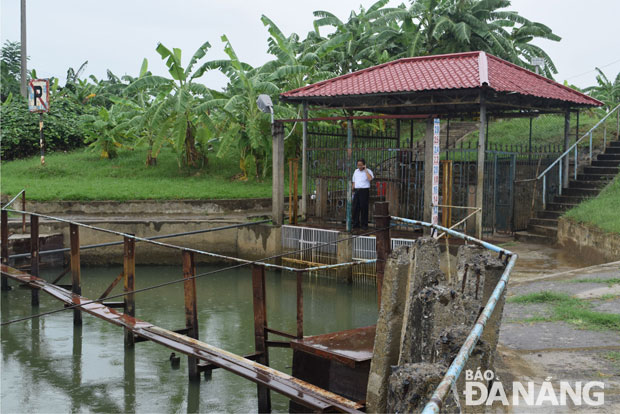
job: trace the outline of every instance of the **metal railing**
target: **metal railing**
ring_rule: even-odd
[[[593,131],[597,129],[601,124],[605,124],[605,122],[615,111],[617,119],[617,137],[620,137],[620,105],[618,105],[610,111],[589,130],[584,134],[572,145],[553,162],[539,175],[535,178],[536,182],[542,178],[542,197],[543,209],[545,209],[547,196],[546,192],[547,186],[547,175],[555,166],[566,158],[568,160],[572,151],[574,155],[574,179],[577,180],[578,166],[578,146],[585,138],[589,137],[589,160],[592,161],[593,142]],[[559,177],[558,191],[560,196],[562,194],[563,180],[563,174],[569,174],[568,170],[563,172],[563,163],[558,165],[558,179]],[[603,149],[606,145],[607,137],[605,125]]]

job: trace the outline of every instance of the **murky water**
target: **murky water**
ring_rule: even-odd
[[[257,412],[256,385],[221,369],[215,370],[209,382],[202,379],[200,385],[189,384],[187,377],[187,360],[182,356],[180,369],[172,369],[169,360],[171,349],[149,342],[137,343],[133,352],[124,352],[122,329],[89,315],[83,315],[83,328],[73,329],[71,310],[34,320],[1,327],[1,412],[6,413],[129,412],[169,413],[188,412]],[[251,276],[248,269],[223,272],[197,279],[197,288],[200,340],[241,355],[253,353],[254,349]],[[304,283],[304,334],[311,335],[376,324],[377,310],[374,286],[349,285],[332,280],[309,278]],[[183,285],[178,284],[136,295],[136,317],[172,330],[184,328]],[[293,274],[267,272],[267,311],[269,326],[289,332],[295,332],[295,278]],[[83,296],[97,298],[120,271],[120,267],[84,268],[82,274]],[[33,310],[30,305],[30,290],[15,286],[11,292],[2,292],[2,321],[29,315]],[[136,284],[139,288],[182,277],[180,267],[154,266],[138,266],[136,270]],[[270,348],[270,367],[291,373],[292,353],[290,349]],[[62,303],[41,292],[39,312],[60,308]],[[272,392],[273,411],[288,411],[288,399]],[[199,266],[198,273],[216,269],[208,266]],[[47,277],[51,278],[60,272],[46,271]],[[118,286],[113,293],[122,292]]]

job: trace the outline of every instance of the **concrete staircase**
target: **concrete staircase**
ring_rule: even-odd
[[[557,240],[558,219],[567,210],[576,206],[585,199],[597,196],[603,187],[613,179],[620,171],[620,140],[609,142],[604,152],[600,154],[592,161],[590,166],[585,167],[583,173],[577,175],[577,180],[570,180],[568,188],[563,188],[562,195],[556,195],[551,202],[546,203],[546,210],[536,211],[536,217],[529,219],[527,231],[515,233],[515,239],[522,241],[544,244],[554,244]]]

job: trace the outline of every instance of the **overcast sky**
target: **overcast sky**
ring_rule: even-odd
[[[345,20],[351,10],[370,6],[375,0],[272,0],[252,1],[244,0],[107,0],[103,1],[71,0],[27,0],[27,52],[30,57],[29,69],[36,68],[38,77],[58,76],[64,84],[67,67],[78,68],[85,60],[89,62],[85,74],[93,74],[101,79],[109,68],[119,76],[125,74],[137,75],[143,58],[148,58],[150,70],[157,74],[166,74],[165,67],[155,49],[158,42],[182,49],[185,64],[199,45],[208,39],[212,46],[205,59],[225,58],[221,35],[226,34],[242,60],[254,65],[259,65],[272,58],[266,53],[268,33],[259,18],[263,13],[276,22],[284,33],[297,32],[302,38],[312,29],[313,10],[329,10]],[[541,41],[534,42],[549,52],[559,71],[556,79],[584,87],[595,83],[595,66],[601,67],[611,80],[620,70],[620,0],[513,0],[510,9],[529,19],[546,24],[563,39],[559,42]],[[20,0],[1,0],[1,31],[2,43],[6,40],[19,41]],[[211,88],[222,88],[226,82],[224,76],[216,72],[209,72],[200,80]],[[390,4],[395,6],[402,2],[392,0]]]

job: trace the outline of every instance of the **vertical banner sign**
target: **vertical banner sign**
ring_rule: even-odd
[[[433,139],[433,167],[432,190],[432,216],[431,220],[432,224],[438,224],[438,216],[439,194],[439,175],[440,153],[440,118],[434,118]],[[437,236],[438,232],[435,233]]]
[[[49,79],[34,79],[29,82],[28,89],[28,95],[29,111],[33,113],[39,113],[40,146],[41,150],[41,165],[45,165],[45,144],[43,132],[43,113],[49,111]]]

